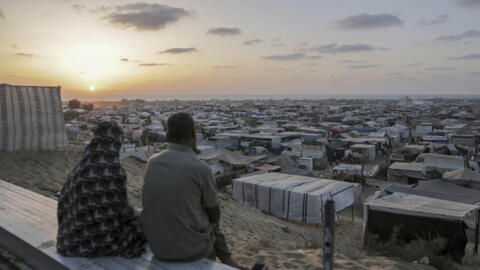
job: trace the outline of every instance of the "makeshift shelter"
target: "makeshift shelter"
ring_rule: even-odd
[[[0,150],[16,151],[19,150],[57,150],[64,149],[66,142],[66,137],[60,92],[60,86],[54,87],[22,86],[17,86],[6,84],[0,84]]]
[[[391,184],[383,188],[383,190],[389,193],[399,192],[404,193],[411,194],[433,198],[468,204],[474,205],[480,203],[480,191],[455,185],[441,180],[429,180],[427,181],[421,181],[416,184],[411,186],[398,184]]]
[[[355,144],[350,147],[352,151],[352,156],[356,158],[358,158],[362,160],[369,161],[374,160],[376,157],[376,151],[375,145],[365,144]]]
[[[371,170],[367,170],[364,165],[363,175],[362,172],[362,165],[360,164],[351,164],[341,163],[334,167],[333,168],[333,173],[336,174],[341,174],[345,176],[357,176],[374,177],[378,174],[379,170],[379,166],[375,165]]]
[[[312,224],[319,224],[323,222],[323,213],[324,203],[328,200],[334,200],[336,213],[352,205],[360,200],[361,186],[357,184],[332,180],[323,179],[278,173],[266,173],[262,174],[239,178],[232,181],[233,185],[233,197],[242,204],[251,207],[255,207],[263,211],[283,219]]]
[[[454,184],[467,187],[471,187],[475,189],[480,189],[480,173],[474,171],[468,168],[463,168],[461,169],[460,169],[443,173],[442,177],[444,181]]]
[[[214,151],[199,154],[199,159],[207,161],[211,169],[214,174],[225,174],[231,172],[235,167],[246,166],[254,162],[267,157],[267,155],[247,156],[240,152],[239,151],[233,152],[223,149],[219,149]]]
[[[398,162],[394,162],[388,169],[388,181],[393,183],[410,184],[416,183],[418,181],[427,179],[426,173],[426,166],[422,163],[414,163]]]
[[[364,204],[364,227],[363,234],[364,244],[375,244],[367,242],[373,238],[366,235],[374,235],[378,236],[377,241],[384,242],[390,241],[392,236],[394,236],[406,243],[419,238],[423,238],[427,240],[433,235],[447,239],[447,245],[443,253],[450,255],[458,262],[461,262],[462,257],[464,256],[467,239],[465,230],[467,227],[465,223],[466,219],[473,220],[476,218],[476,206],[472,205],[410,194],[396,192],[386,196],[377,198]]]
[[[219,160],[229,164],[236,165],[247,165],[258,160],[265,158],[268,155],[248,156],[245,155],[240,152],[231,152],[224,149],[219,149],[217,150],[200,154],[199,157],[202,160]]]
[[[418,155],[425,152],[425,146],[421,145],[407,145],[403,147],[403,152],[405,156],[407,161],[411,161],[414,160],[417,156]]]
[[[465,161],[463,157],[457,156],[442,155],[438,154],[423,153],[416,158],[415,162],[422,163],[428,167],[426,168],[432,168],[444,170],[448,171],[463,168],[465,167]]]

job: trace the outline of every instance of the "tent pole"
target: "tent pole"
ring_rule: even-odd
[[[476,219],[475,236],[475,242],[474,251],[474,255],[477,255],[478,253],[479,235],[479,223],[480,219],[479,215],[480,213],[480,209],[477,209],[476,215]]]
[[[351,207],[351,214],[352,224],[354,221],[354,204],[352,204]]]
[[[335,227],[335,202],[332,200],[327,200],[325,204],[324,228],[323,231],[324,234],[323,239],[324,243],[323,244],[323,270],[332,270],[334,263],[334,249]]]

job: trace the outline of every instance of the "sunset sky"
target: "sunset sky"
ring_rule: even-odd
[[[61,85],[63,98],[113,99],[126,98],[161,98],[166,96],[203,95],[294,95],[431,94],[480,94],[480,0],[341,0],[331,1],[309,0],[174,0],[159,1],[79,0],[0,0],[0,83],[31,85]]]

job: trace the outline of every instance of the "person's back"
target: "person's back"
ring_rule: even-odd
[[[148,162],[143,191],[143,201],[144,209],[142,213],[142,221],[147,239],[157,239],[150,242],[151,249],[157,258],[167,260],[173,260],[191,257],[208,257],[213,247],[214,238],[208,216],[205,208],[218,206],[213,177],[209,177],[211,173],[210,168],[204,163],[197,159],[192,149],[180,144],[171,144],[169,149],[152,157]]]
[[[141,220],[147,240],[155,257],[165,261],[192,261],[204,258],[215,260],[217,256],[222,262],[238,268],[240,268],[232,259],[224,236],[219,227],[220,213],[215,180],[209,166],[196,157],[195,128],[193,117],[186,113],[175,113],[168,118],[167,125],[167,139],[170,143],[168,150],[154,156],[148,161],[143,190],[143,209]]]

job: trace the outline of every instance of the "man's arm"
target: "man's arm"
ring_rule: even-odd
[[[220,208],[218,202],[218,198],[215,178],[209,168],[205,173],[203,179],[203,188],[202,195],[203,205],[208,215],[210,223],[218,223],[220,218]]]
[[[220,218],[220,208],[217,204],[217,206],[210,208],[206,208],[206,211],[209,218],[209,222],[213,224],[215,224],[219,222]]]

